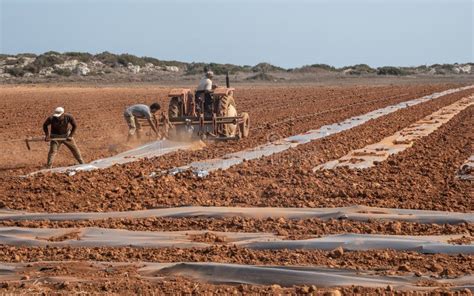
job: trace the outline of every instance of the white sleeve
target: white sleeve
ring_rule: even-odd
[[[212,89],[212,81],[210,79],[206,79],[205,90],[207,91],[211,91]]]

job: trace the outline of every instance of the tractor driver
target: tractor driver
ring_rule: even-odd
[[[211,94],[214,89],[217,88],[217,85],[213,83],[211,79],[214,77],[214,73],[211,71],[207,71],[205,75],[200,81],[195,94],[195,97],[197,101],[197,106],[196,106],[198,111],[201,110],[202,102],[204,105],[204,109],[207,113],[211,113],[210,110],[212,110],[212,101]],[[204,102],[203,101],[203,97],[204,98]]]

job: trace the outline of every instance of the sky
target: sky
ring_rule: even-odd
[[[164,60],[176,60],[188,62],[211,62],[250,65],[265,62],[288,68],[320,63],[329,64],[338,67],[363,63],[375,67],[387,65],[408,66],[439,63],[474,62],[474,0],[262,0],[71,0],[0,0],[0,53],[13,54],[29,52],[38,54],[51,50],[62,52],[68,51],[128,53],[140,56],[149,56]]]

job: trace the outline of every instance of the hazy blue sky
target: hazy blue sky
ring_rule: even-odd
[[[243,64],[254,64],[264,61],[286,67],[291,67],[317,63],[325,63],[337,66],[366,63],[372,66],[391,65],[413,65],[439,63],[473,62],[474,34],[473,26],[474,0],[346,0],[320,1],[288,0],[220,0],[135,1],[111,0],[0,0],[1,19],[0,52],[12,54],[23,52],[41,53],[50,50],[61,51],[85,51],[95,53],[106,51],[150,56],[162,59]]]

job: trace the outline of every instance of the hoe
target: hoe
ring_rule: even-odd
[[[30,142],[45,142],[44,137],[30,137],[26,139],[25,140],[26,145],[29,151],[30,150],[31,150]],[[48,141],[48,142],[55,141],[65,141],[68,139],[64,138],[53,138],[49,140]]]

